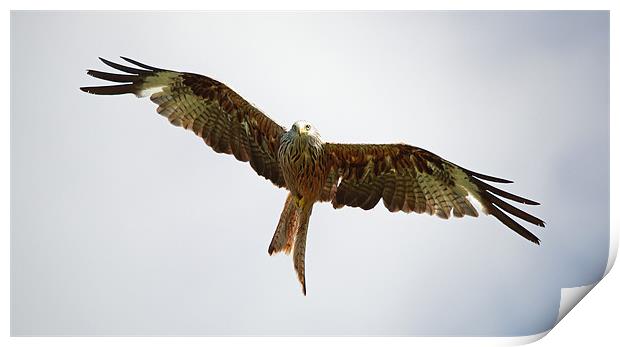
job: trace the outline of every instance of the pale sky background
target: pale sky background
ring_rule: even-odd
[[[551,328],[557,316],[561,288],[588,284],[600,279],[606,266],[609,237],[609,14],[605,12],[444,12],[276,14],[13,12],[11,20],[11,334],[16,335],[529,335]],[[297,119],[311,120],[328,142],[405,142],[422,147],[466,168],[516,181],[505,189],[543,203],[526,209],[549,223],[545,229],[527,225],[541,240],[540,247],[526,241],[491,217],[443,220],[426,215],[389,213],[381,204],[372,211],[348,208],[333,210],[329,203],[315,206],[310,225],[306,258],[308,297],[302,295],[289,256],[268,256],[267,249],[287,193],[257,176],[247,164],[214,152],[190,132],[171,126],[148,100],[130,96],[104,97],[85,94],[77,88],[100,83],[84,73],[89,68],[109,71],[96,57],[118,60],[119,54],[163,68],[201,73],[222,81],[287,128]]]

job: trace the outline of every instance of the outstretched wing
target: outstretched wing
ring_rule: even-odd
[[[248,162],[255,171],[279,187],[285,187],[285,182],[277,162],[277,154],[281,136],[285,130],[280,126],[225,85],[211,78],[197,74],[173,71],[155,68],[124,57],[124,60],[141,68],[125,66],[100,58],[103,63],[127,74],[116,74],[92,70],[88,70],[87,74],[103,80],[121,83],[108,86],[84,87],[79,89],[92,94],[107,95],[133,94],[140,97],[151,94],[150,99],[158,105],[157,112],[166,117],[174,125],[189,129],[199,136],[218,153],[232,154],[240,161]]]
[[[467,198],[469,194],[481,203],[484,212],[492,215],[523,237],[539,245],[538,238],[510,217],[505,212],[539,226],[544,227],[543,221],[507,203],[499,197],[530,205],[538,205],[538,203],[501,190],[484,182],[511,183],[510,181],[473,172],[453,164],[426,150],[403,144],[372,145],[362,144],[338,144],[326,143],[325,149],[328,156],[329,178],[321,198],[332,203],[336,209],[344,206],[359,207],[366,210],[373,208],[382,198],[386,208],[393,212],[399,211],[425,213],[447,219],[451,216],[460,217],[467,215],[477,217],[479,213]]]

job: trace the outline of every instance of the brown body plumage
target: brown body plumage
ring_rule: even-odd
[[[293,256],[294,264],[304,295],[306,294],[305,277],[305,247],[309,220],[312,210],[313,204],[320,199],[323,188],[326,184],[328,178],[327,163],[323,142],[318,133],[307,121],[297,121],[290,130],[282,135],[278,152],[278,160],[286,185],[290,192],[281,216],[280,221],[268,250],[270,255],[283,250],[288,254],[294,241],[294,252]]]
[[[128,74],[116,74],[90,70],[87,74],[104,80],[122,83],[117,85],[80,88],[86,92],[102,95],[134,94],[138,96],[151,95],[151,100],[158,105],[157,112],[168,118],[172,124],[192,130],[217,152],[231,154],[241,161],[248,162],[256,172],[277,186],[290,190],[268,250],[269,254],[293,251],[294,266],[305,295],[305,249],[309,220],[314,202],[329,201],[336,208],[347,206],[371,209],[381,200],[389,211],[426,213],[446,219],[450,217],[478,216],[477,209],[469,202],[469,196],[481,202],[484,213],[492,215],[524,238],[538,244],[538,238],[506,214],[510,214],[533,224],[544,227],[543,221],[505,202],[499,197],[534,206],[538,203],[501,190],[484,182],[511,183],[507,180],[477,173],[463,168],[423,149],[404,144],[336,144],[323,142],[316,129],[306,121],[298,121],[287,131],[242,98],[224,84],[205,76],[155,68],[126,58],[122,58],[140,68],[125,66],[101,59],[107,65]]]

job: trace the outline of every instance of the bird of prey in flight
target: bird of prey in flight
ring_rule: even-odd
[[[314,203],[330,201],[335,209],[347,206],[371,210],[381,199],[389,212],[426,213],[445,219],[451,217],[478,216],[478,211],[469,201],[470,197],[480,202],[483,213],[492,215],[506,226],[533,243],[540,244],[537,237],[513,219],[508,214],[544,228],[543,221],[506,202],[503,198],[527,205],[538,205],[538,203],[492,186],[486,182],[513,183],[507,180],[470,171],[421,148],[405,144],[344,144],[324,142],[314,126],[306,121],[296,121],[288,131],[260,111],[223,83],[202,75],[156,68],[122,57],[127,62],[135,66],[125,66],[101,58],[101,62],[125,74],[88,70],[87,75],[117,84],[103,86],[81,87],[82,91],[99,95],[133,94],[139,97],[147,96],[158,105],[157,112],[167,118],[172,124],[192,131],[203,139],[215,152],[231,154],[238,160],[249,163],[256,173],[279,187],[289,191],[274,234],[268,249],[270,255],[283,251],[287,254],[293,253],[293,264],[305,296],[306,293],[305,266],[305,247],[309,220]]]

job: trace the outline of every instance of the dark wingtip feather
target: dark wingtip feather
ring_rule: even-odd
[[[521,210],[510,204],[502,200],[489,192],[485,192],[484,197],[490,202],[504,211],[510,214],[528,222],[538,226],[544,227],[544,221],[526,212]]]
[[[488,212],[495,217],[501,222],[508,227],[526,239],[538,245],[540,244],[540,239],[526,229],[526,228],[519,224],[495,206],[491,205],[486,206]]]
[[[513,181],[505,179],[487,175],[475,172],[470,170],[464,169],[465,172],[472,176],[488,181],[499,183],[506,183],[506,184],[510,183],[514,183]]]
[[[498,196],[518,202],[530,205],[539,205],[539,203],[534,201],[529,200],[497,188],[479,179],[484,179],[493,178],[495,182],[500,182],[505,183],[509,181],[472,172],[467,170],[471,182],[476,185],[479,191],[481,202],[484,206],[487,212],[496,218],[505,225],[526,239],[536,244],[540,244],[540,240],[528,230],[507,215],[504,211],[525,221],[541,227],[545,227],[545,222],[538,218],[526,212],[521,210],[501,199]]]
[[[154,71],[139,69],[122,65],[108,60],[101,57],[98,58],[105,64],[113,68],[127,73],[136,74],[152,74],[153,72]]]
[[[470,180],[480,188],[480,189],[485,190],[505,198],[521,203],[529,205],[540,205],[540,203],[527,199],[505,191],[495,187],[480,180],[474,177],[470,177]]]
[[[140,77],[137,75],[130,75],[118,74],[103,72],[95,70],[87,70],[87,75],[104,80],[114,82],[136,82],[140,80]]]
[[[150,66],[136,61],[136,60],[122,56],[120,56],[120,58],[130,63],[142,68],[150,70],[155,72],[160,71],[164,71],[164,69],[159,68]]]
[[[80,90],[90,94],[103,95],[111,95],[130,94],[134,94],[135,89],[133,84],[120,84],[122,85],[106,86],[80,87]]]

